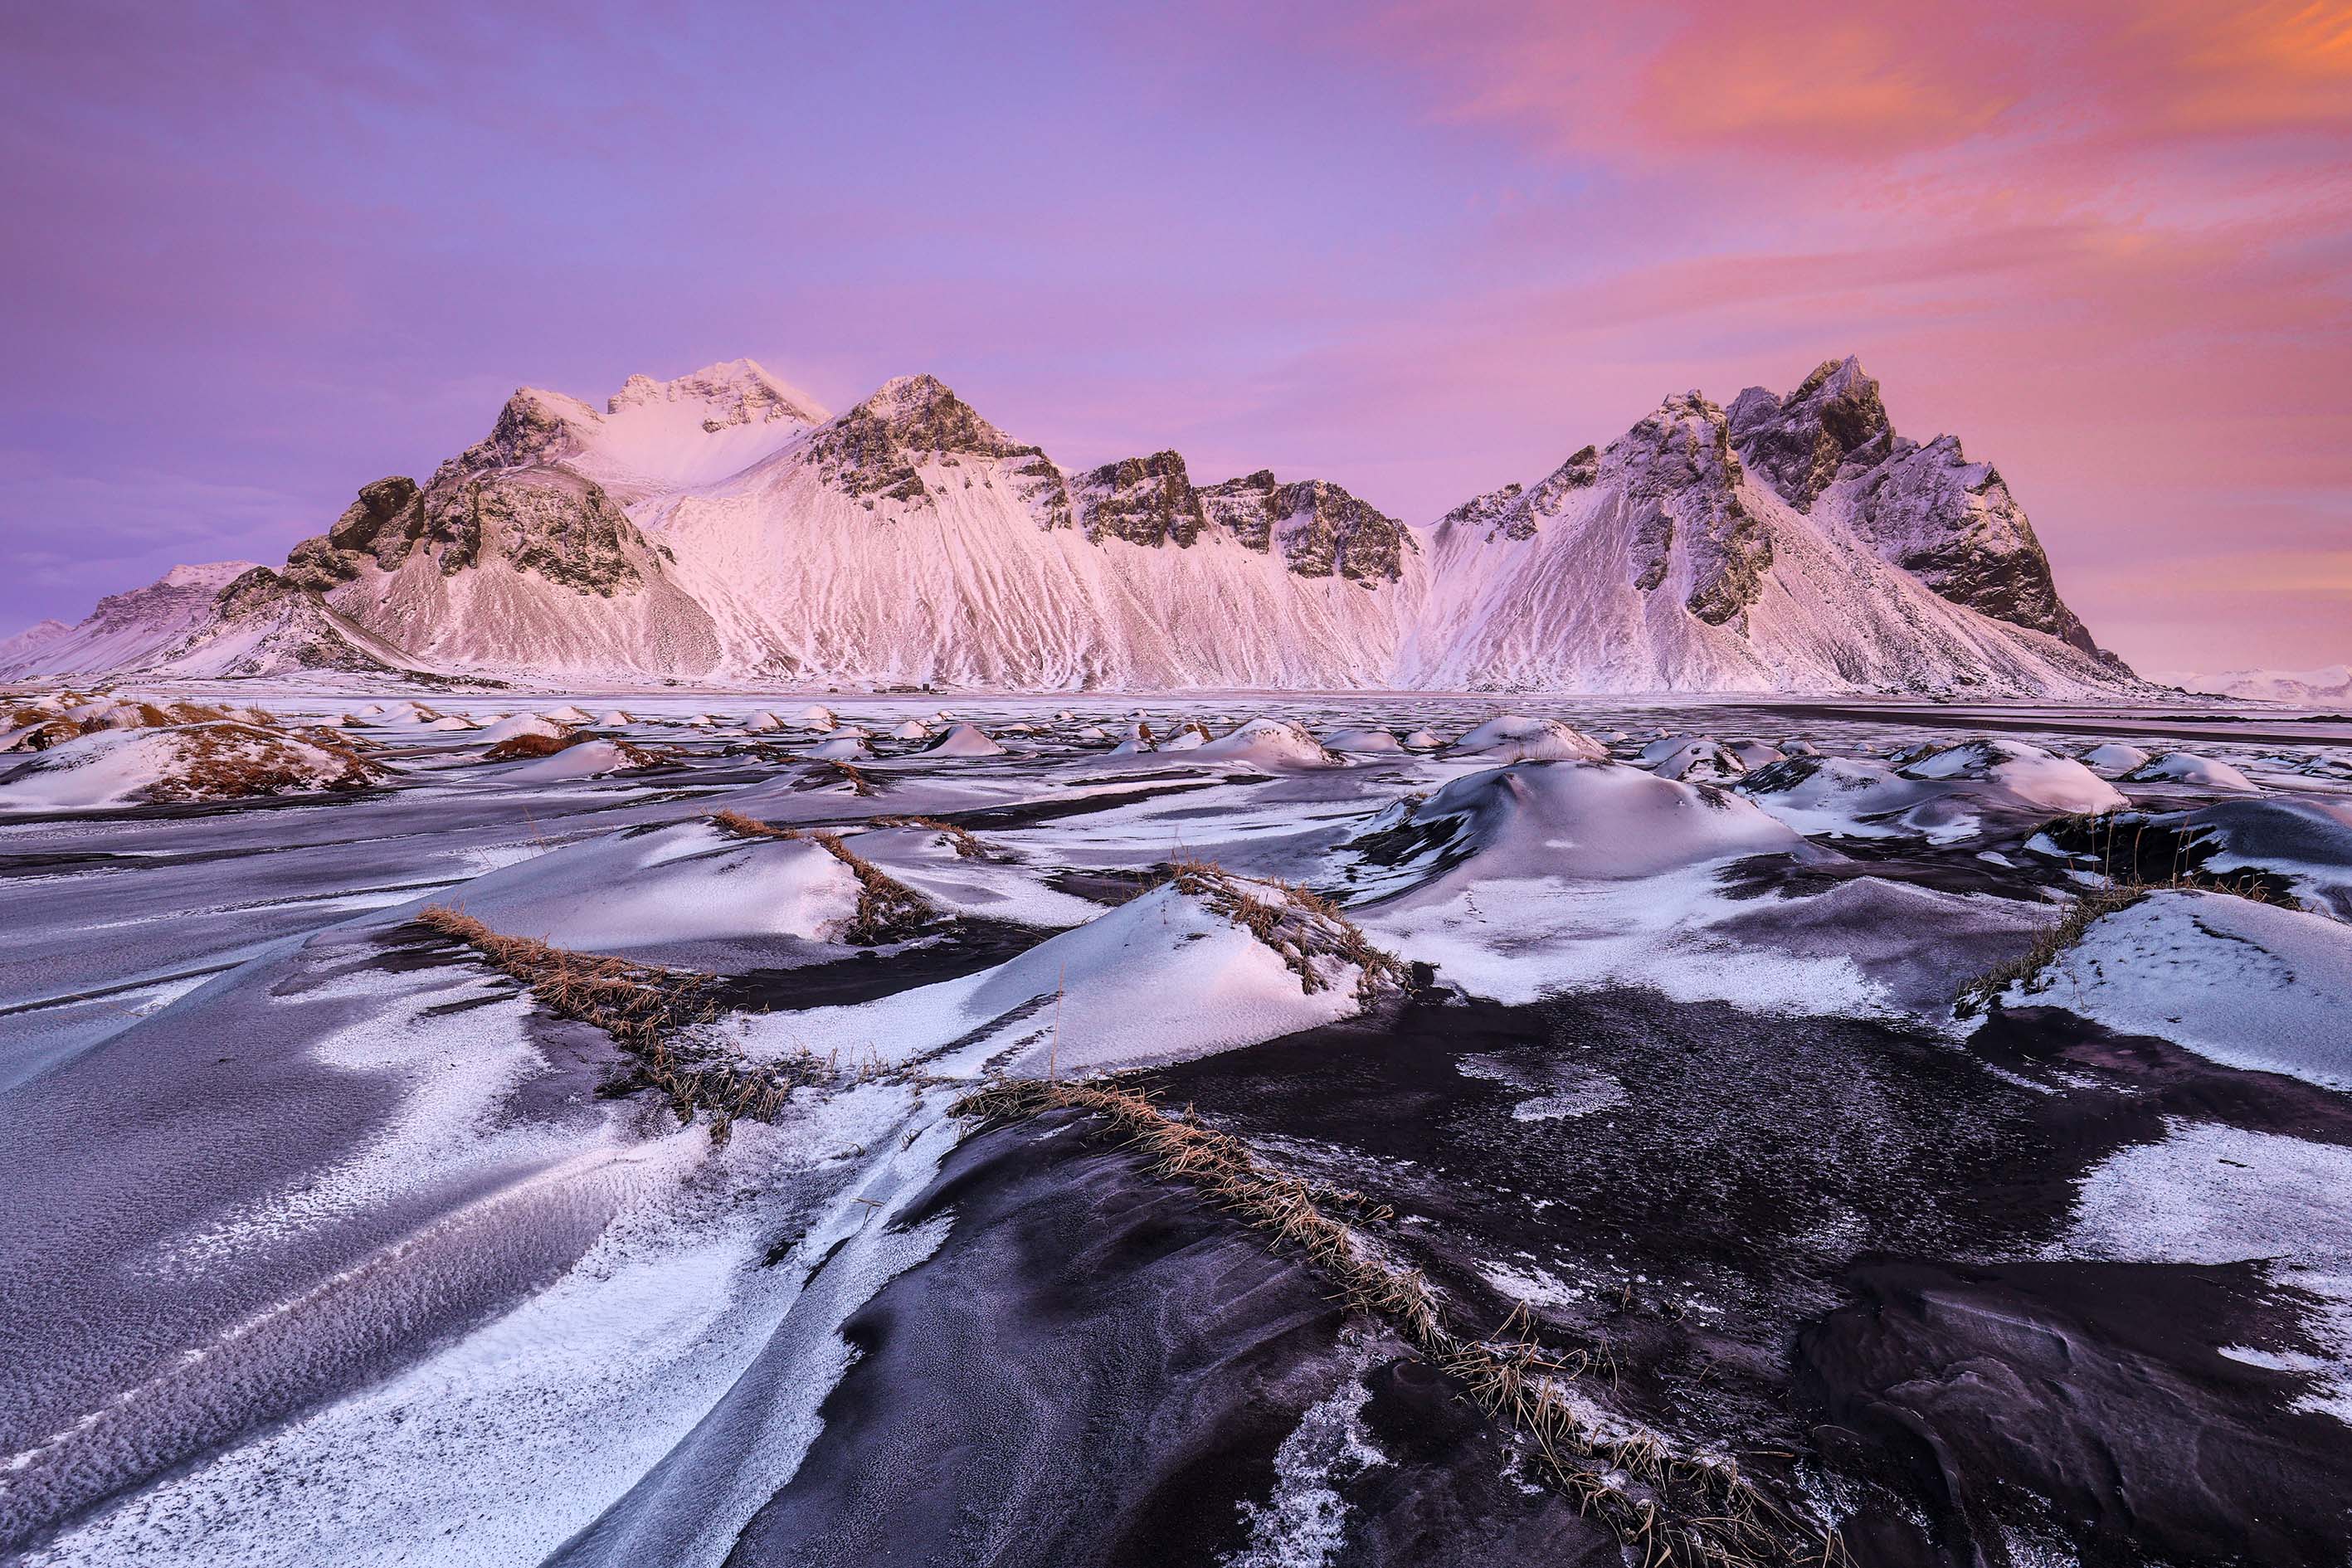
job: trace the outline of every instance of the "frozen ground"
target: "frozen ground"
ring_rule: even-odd
[[[1081,699],[394,696],[237,692],[17,694],[0,741],[0,1561],[40,1564],[1621,1563],[1621,1543],[1389,1318],[1340,1303],[1328,1277],[1074,1112],[984,1125],[950,1108],[992,1079],[1121,1074],[1312,1183],[1368,1249],[1426,1275],[1448,1324],[1539,1344],[1591,1425],[1692,1459],[1727,1455],[1804,1531],[1837,1530],[1856,1563],[2345,1563],[2352,1483],[2352,725],[2280,715],[1420,698]],[[434,905],[598,963],[698,976],[650,1048],[417,918]],[[2021,963],[2074,902],[2158,883],[2098,918],[2038,968]],[[725,1064],[731,1110],[655,1082],[669,1064]]]

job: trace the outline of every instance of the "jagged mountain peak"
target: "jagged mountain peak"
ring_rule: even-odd
[[[608,398],[604,413],[610,416],[656,404],[694,403],[708,405],[703,421],[705,431],[714,434],[729,426],[756,422],[789,421],[808,426],[821,423],[830,416],[819,402],[748,357],[712,363],[666,383],[640,374],[628,376],[620,390]]]
[[[1892,427],[1876,383],[1853,356],[1824,361],[1783,399],[1758,387],[1748,388],[1733,404],[1728,427],[1749,469],[1799,511],[1808,511],[1852,455],[1875,440],[1892,437]]]

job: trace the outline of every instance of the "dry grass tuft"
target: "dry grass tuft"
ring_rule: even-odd
[[[945,837],[959,858],[980,860],[1000,860],[1006,858],[963,827],[940,819],[921,816],[879,816],[871,819],[870,826],[877,828],[913,828],[929,830]]]
[[[1400,959],[1375,945],[1333,900],[1303,886],[1280,880],[1239,878],[1209,862],[1181,858],[1169,862],[1167,880],[1244,929],[1282,957],[1286,966],[1300,977],[1303,990],[1310,994],[1325,989],[1329,984],[1315,964],[1318,959],[1334,960],[1357,967],[1359,1001],[1369,1006],[1383,987],[1402,985],[1406,973]]]
[[[199,723],[179,731],[179,771],[142,791],[144,799],[163,803],[256,797],[317,789],[349,791],[367,788],[383,780],[383,770],[341,743],[302,738],[232,721]],[[331,772],[321,776],[320,752]]]
[[[523,984],[539,1004],[556,1015],[604,1028],[635,1061],[634,1076],[616,1086],[620,1093],[650,1087],[667,1095],[682,1125],[700,1110],[710,1115],[713,1141],[724,1142],[733,1121],[740,1118],[771,1119],[800,1084],[817,1080],[814,1062],[805,1058],[755,1065],[707,1043],[692,1047],[676,1038],[680,1031],[715,1021],[714,977],[562,949],[538,940],[498,933],[478,919],[445,906],[431,906],[418,913],[417,925],[471,950],[496,970]]]
[[[1973,978],[1963,986],[1954,1005],[1958,1016],[1969,1018],[1990,1011],[2013,984],[2030,994],[2048,987],[2047,973],[2060,956],[2077,944],[2099,919],[2131,907],[2161,890],[2223,893],[2255,902],[2273,903],[2273,889],[2257,872],[2224,877],[2201,871],[2180,858],[2160,880],[2142,876],[2145,850],[2138,841],[2125,844],[2110,818],[2063,818],[2047,829],[2063,843],[2071,833],[2096,844],[2102,822],[2109,866],[2119,852],[2126,857],[2122,870],[2110,870],[2105,882],[2082,893],[2059,921],[2039,933],[2025,952]],[[2179,836],[2180,849],[2165,852],[2185,854],[2187,835]]]
[[[1530,1442],[1538,1472],[1585,1513],[1599,1516],[1618,1536],[1636,1568],[1755,1568],[1781,1563],[1843,1564],[1849,1560],[1841,1539],[1792,1511],[1743,1476],[1732,1460],[1683,1456],[1654,1432],[1625,1421],[1604,1432],[1593,1418],[1595,1406],[1572,1394],[1574,1381],[1601,1363],[1583,1351],[1555,1357],[1534,1342],[1523,1307],[1491,1337],[1464,1336],[1449,1328],[1424,1275],[1383,1259],[1360,1234],[1326,1212],[1325,1205],[1363,1203],[1265,1165],[1242,1140],[1158,1108],[1145,1094],[1115,1083],[1003,1079],[967,1095],[953,1112],[988,1121],[1065,1110],[1104,1118],[1149,1159],[1154,1175],[1187,1182],[1280,1247],[1291,1247],[1337,1285],[1349,1307],[1381,1318],[1432,1361],[1460,1380],[1481,1408]]]
[[[737,837],[801,840],[816,844],[848,868],[860,885],[857,909],[839,934],[843,942],[869,947],[902,940],[914,934],[937,916],[937,911],[919,893],[893,879],[847,847],[839,834],[766,823],[729,808],[711,816],[712,825]]]
[[[881,794],[882,786],[878,781],[847,761],[820,758],[803,758],[810,770],[803,779],[802,787],[821,788],[845,782],[854,796],[870,797]]]
[[[586,733],[575,732],[556,736],[528,732],[512,735],[486,748],[482,754],[482,761],[490,762],[551,756],[590,738]]]

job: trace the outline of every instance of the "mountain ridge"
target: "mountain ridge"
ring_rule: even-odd
[[[823,686],[922,685],[1024,689],[1239,688],[1973,692],[2069,697],[2140,685],[2064,605],[2032,528],[1990,464],[1969,464],[1954,437],[1920,443],[1895,435],[1874,381],[1852,359],[1824,362],[1785,397],[1750,387],[1725,409],[1696,391],[1672,395],[1607,448],[1582,447],[1538,480],[1489,490],[1423,526],[1404,523],[1327,479],[1254,472],[1202,485],[1172,448],[1076,470],[1006,433],[933,375],[898,376],[837,415],[749,360],[724,362],[665,383],[633,375],[604,405],[526,387],[506,401],[488,435],[419,480],[399,475],[369,483],[326,532],[296,544],[264,597],[282,625],[260,665],[471,673],[491,678]],[[37,674],[61,645],[106,650],[121,671],[185,664],[190,617],[187,584],[171,586],[170,637],[92,638],[76,627],[0,650],[0,674]]]

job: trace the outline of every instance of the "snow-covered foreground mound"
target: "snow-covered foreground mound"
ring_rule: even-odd
[[[1713,786],[1693,786],[1619,763],[1528,762],[1466,775],[1378,824],[1355,847],[1370,859],[1391,868],[1394,879],[1421,886],[1449,887],[1499,876],[1570,879],[1637,878],[1740,855],[1795,851],[1803,844],[1798,834],[1747,801]]]
[[[2167,890],[2096,919],[2077,943],[2061,952],[2040,974],[2010,987],[2005,1004],[2060,1006],[2123,1032],[2158,1036],[2232,1067],[2293,1075],[2332,1089],[2352,1090],[2352,926],[2320,915],[2267,905],[2224,893]]]
[[[1028,1075],[1079,1074],[1180,1059],[1251,1044],[1352,1016],[1393,978],[1392,963],[1333,910],[1295,889],[1199,868],[1183,869],[1166,885],[1032,948],[1011,962],[967,978],[919,988],[872,1004],[770,1016],[750,1021],[743,1038],[754,1053],[808,1052],[827,1059],[927,1062],[934,1070],[968,1075],[988,1068]]]
[[[312,792],[358,790],[383,781],[387,770],[341,744],[270,727],[224,721],[166,727],[96,731],[59,742],[0,770],[0,811],[58,811],[134,805],[216,801]]]
[[[474,879],[443,900],[506,934],[532,937],[563,948],[626,954],[704,939],[769,935],[829,942],[856,920],[861,889],[853,869],[814,840],[739,837],[708,823],[686,823],[652,830],[629,830],[564,847]]]

